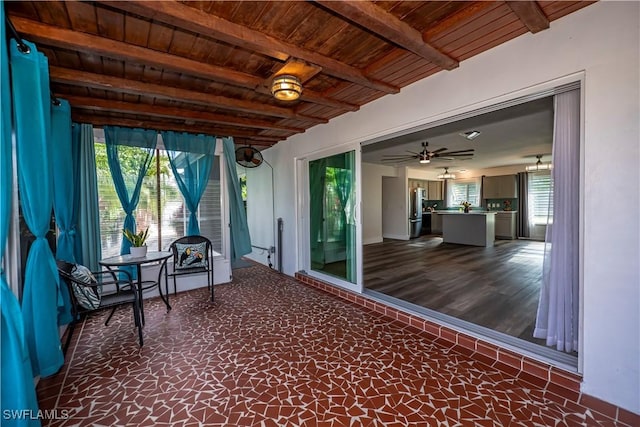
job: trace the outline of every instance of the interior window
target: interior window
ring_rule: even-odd
[[[447,206],[452,207],[458,207],[465,201],[470,203],[474,207],[478,207],[481,205],[480,200],[480,179],[470,179],[462,180],[450,181],[447,184]]]

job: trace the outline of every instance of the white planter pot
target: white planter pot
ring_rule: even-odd
[[[130,250],[130,254],[134,257],[136,258],[145,257],[147,252],[147,246],[142,246],[140,247],[131,247]]]

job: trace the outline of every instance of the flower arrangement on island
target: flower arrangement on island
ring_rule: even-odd
[[[463,201],[461,204],[461,205],[463,208],[465,213],[468,212],[469,212],[471,205],[472,204],[467,201]]]

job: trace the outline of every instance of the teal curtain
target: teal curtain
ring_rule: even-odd
[[[228,174],[229,212],[230,212],[231,234],[231,243],[232,247],[231,262],[252,251],[249,231],[240,186],[240,182],[237,173],[235,158],[235,149],[234,142],[232,137],[227,137],[223,139],[223,148],[226,167]]]
[[[327,162],[325,157],[324,158],[309,162],[309,184],[310,206],[310,254],[311,262],[322,267],[325,263],[324,248],[325,237],[324,234],[324,207],[325,185]]]
[[[22,54],[13,40],[11,47],[11,64],[16,140],[16,150],[21,208],[27,226],[36,239],[30,248],[27,259],[23,293],[22,310],[25,327],[25,334],[31,358],[33,374],[45,377],[56,373],[64,362],[58,331],[58,308],[64,305],[59,289],[60,285],[55,260],[46,238],[49,227],[53,203],[51,170],[49,149],[51,112],[49,90],[48,62],[45,56],[37,50],[35,45],[27,42],[31,50]]]
[[[133,212],[138,205],[142,183],[152,161],[157,142],[157,132],[152,130],[130,128],[110,126],[104,126],[108,163],[118,197],[126,214],[123,228],[136,232],[136,224]],[[120,156],[119,152],[122,146],[133,147],[139,147],[134,154],[130,152],[125,156]],[[131,246],[130,242],[123,237],[120,254],[128,254]]]
[[[68,101],[60,99],[58,103],[52,103],[51,108],[52,125],[51,132],[51,156],[53,164],[53,192],[54,210],[58,232],[56,251],[56,258],[70,262],[75,263],[74,249],[75,243],[75,220],[73,176],[73,167],[71,151],[71,110]],[[59,314],[58,322],[60,326],[72,322],[71,302],[67,287],[61,285],[60,290],[64,304]]]
[[[101,257],[101,248],[97,180],[93,128],[91,124],[72,123],[72,154],[74,190],[74,210],[77,214],[77,229],[74,252],[76,262],[86,266],[93,271],[98,271]]]
[[[200,235],[197,213],[199,203],[208,183],[213,161],[216,141],[216,137],[200,134],[177,133],[170,131],[161,133],[173,173],[190,213],[187,235]]]
[[[51,140],[53,168],[54,196],[54,210],[59,234],[57,239],[56,258],[73,263],[75,262],[74,250],[75,242],[75,216],[74,205],[73,168],[71,148],[71,110],[68,101],[60,99],[58,105],[52,105],[52,121]]]
[[[0,291],[1,345],[0,408],[2,415],[7,410],[28,410],[32,413],[37,413],[38,408],[28,347],[19,302],[9,287],[3,270],[0,270]],[[4,266],[4,257],[11,215],[13,179],[11,129],[11,94],[9,80],[9,66],[5,25],[4,2],[0,2],[0,75],[1,83],[0,94],[1,98],[0,145],[0,186],[3,190],[0,194],[0,260]],[[2,425],[11,426],[39,426],[41,421],[24,419],[3,420]]]
[[[353,171],[355,168],[355,153],[352,151],[344,154],[344,168],[337,169],[336,174],[336,185],[341,206],[344,214],[346,258],[346,279],[352,283],[356,283],[356,270],[355,247],[356,234],[355,217],[355,187],[353,179]]]

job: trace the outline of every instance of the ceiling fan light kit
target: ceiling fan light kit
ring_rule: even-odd
[[[301,96],[302,90],[302,83],[296,76],[285,74],[274,77],[271,87],[271,93],[276,99],[284,101],[292,101],[296,100]]]

